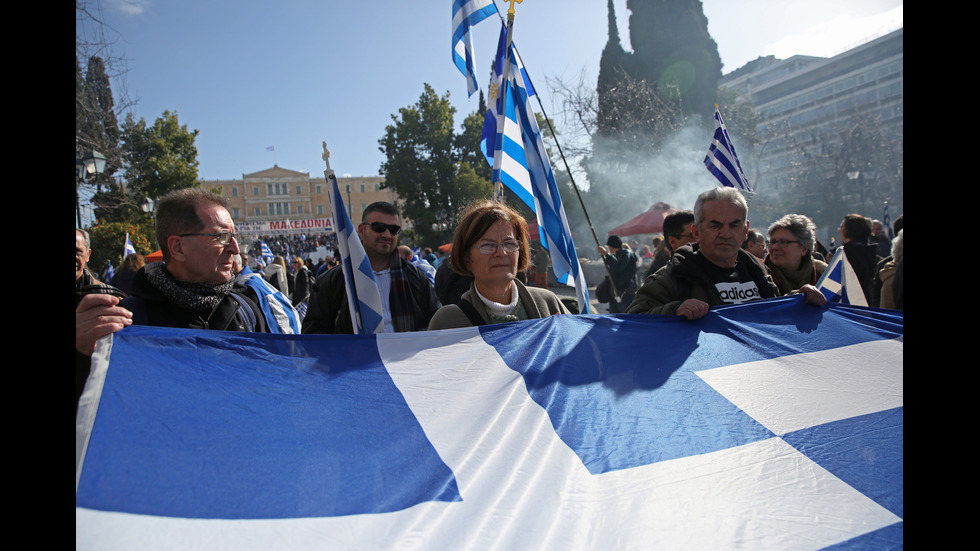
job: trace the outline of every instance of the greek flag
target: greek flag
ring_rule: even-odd
[[[128,231],[126,234],[123,255],[124,260],[129,254],[135,254],[135,249],[130,240]]]
[[[265,264],[268,265],[274,259],[274,255],[271,250],[263,240],[261,243],[261,256],[263,259]]]
[[[715,114],[716,128],[712,142],[709,147],[709,151],[704,160],[707,169],[719,180],[722,185],[729,187],[734,187],[747,192],[752,191],[739,163],[736,153],[717,105],[715,105]]]
[[[868,306],[861,283],[847,259],[843,246],[838,246],[827,267],[815,285],[827,298],[828,302],[839,302],[859,306]]]
[[[334,219],[337,225],[336,230],[341,257],[341,261],[351,318],[355,334],[380,333],[384,331],[384,322],[380,290],[376,282],[365,250],[346,210],[337,180],[332,170],[328,169],[324,173],[328,184]]]
[[[256,550],[279,549],[555,550],[901,549],[903,545],[903,313],[834,304],[817,308],[796,295],[716,308],[694,323],[675,316],[613,315],[565,316],[441,331],[371,335],[274,335],[132,326],[99,341],[76,417],[76,550]]]
[[[254,289],[259,302],[260,308],[266,321],[270,333],[291,334],[300,334],[302,317],[298,311],[294,309],[287,297],[280,291],[270,284],[259,274],[254,273],[249,267],[245,266],[237,278],[238,282]]]
[[[530,100],[535,94],[528,75],[513,43],[510,49],[509,78],[503,79],[506,27],[502,27],[491,84],[491,90],[483,133],[484,155],[493,162],[493,182],[500,182],[536,213],[542,244],[551,254],[553,270],[557,281],[575,288],[580,314],[590,314],[588,288],[578,258],[551,165]]]
[[[452,55],[454,63],[467,80],[468,94],[472,95],[479,88],[474,69],[474,51],[469,29],[498,11],[492,0],[453,0],[452,30]]]

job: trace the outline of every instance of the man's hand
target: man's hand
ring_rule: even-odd
[[[684,301],[676,310],[676,314],[684,317],[688,320],[695,320],[703,317],[709,312],[709,306],[707,302],[692,298]]]
[[[103,336],[119,331],[132,323],[132,312],[118,305],[119,298],[105,294],[92,294],[83,297],[76,310],[76,350],[85,355],[90,356],[94,353],[96,341]]]
[[[605,256],[608,254],[606,248],[602,246],[598,246],[597,249],[600,256]]]
[[[825,295],[813,285],[807,284],[802,286],[799,290],[800,293],[804,294],[804,302],[816,306],[822,306],[826,304],[827,300]]]

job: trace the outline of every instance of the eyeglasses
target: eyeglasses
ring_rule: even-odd
[[[221,246],[226,246],[230,243],[232,239],[237,239],[236,233],[226,231],[225,232],[215,233],[193,233],[179,234],[178,237],[199,236],[204,236],[214,238]]]
[[[798,240],[770,240],[769,244],[770,248],[774,246],[784,247],[790,244],[798,244],[802,243]]]
[[[498,243],[487,242],[477,245],[476,248],[483,254],[494,254],[501,246],[508,253],[514,253],[518,251],[520,247],[520,243],[516,241],[504,241],[506,242]]]
[[[399,232],[401,228],[399,225],[385,224],[381,222],[371,222],[369,225],[373,232],[381,234],[385,232],[386,230],[390,232],[391,235],[395,235]]]

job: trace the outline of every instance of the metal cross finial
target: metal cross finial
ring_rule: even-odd
[[[327,167],[327,170],[330,170],[329,160],[330,154],[329,150],[327,149],[327,145],[325,141],[323,141],[322,144],[323,149],[324,153],[322,154],[322,158],[325,162]]]
[[[519,4],[523,2],[523,0],[504,0],[510,4],[508,11],[508,18],[513,19],[515,13],[514,6],[515,2]]]

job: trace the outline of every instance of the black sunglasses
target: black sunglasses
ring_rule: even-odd
[[[385,232],[386,230],[390,232],[391,235],[396,235],[400,231],[401,227],[398,225],[385,224],[380,222],[373,222],[369,224],[369,225],[373,232],[381,234]]]

